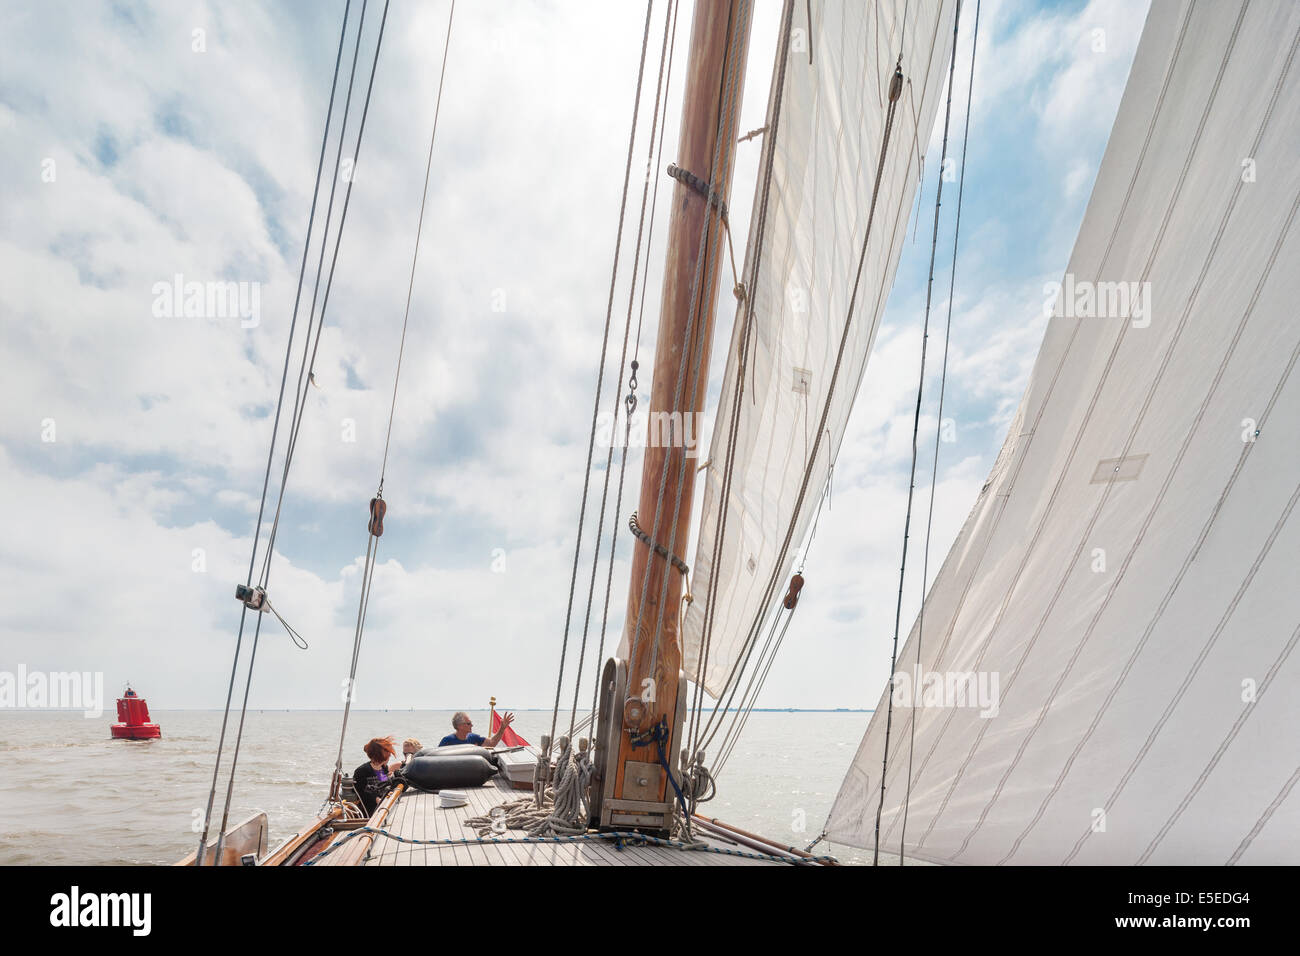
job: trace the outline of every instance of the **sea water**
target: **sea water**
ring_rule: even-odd
[[[61,864],[125,865],[174,863],[196,848],[210,789],[222,716],[220,711],[152,711],[164,735],[153,741],[110,740],[111,715],[89,720],[79,712],[0,710],[0,865]],[[819,834],[871,715],[858,712],[754,712],[719,778],[717,798],[700,806],[700,813],[789,845],[804,847]],[[268,814],[271,848],[313,819],[322,806],[339,751],[342,714],[338,711],[249,711],[239,752],[229,820],[233,826],[259,811]],[[398,744],[410,736],[430,747],[451,731],[451,711],[353,711],[342,747],[342,766],[348,774],[366,761],[361,746],[374,736],[393,736]],[[550,731],[551,711],[518,711],[513,728],[534,745]],[[212,837],[224,805],[238,716],[231,717],[217,790]],[[870,852],[822,842],[815,849],[849,864],[871,863]],[[470,710],[476,733],[487,733],[488,714]],[[556,733],[568,730],[566,714]]]

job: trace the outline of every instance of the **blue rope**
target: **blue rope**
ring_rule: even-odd
[[[420,840],[404,837],[379,828],[366,826],[352,831],[302,865],[311,866],[359,834],[369,833],[413,845],[465,845],[563,843],[596,840],[610,840],[620,852],[626,846],[650,845],[690,852],[707,852],[743,858],[800,865],[816,862],[836,862],[833,857],[815,857],[804,860],[795,860],[768,854],[754,853],[700,844],[688,844],[659,838],[633,831],[620,831],[548,837],[463,838]]]
[[[664,768],[675,793],[685,819],[689,822],[690,812],[686,806],[683,794],[674,777],[670,766],[666,758],[664,746],[668,734],[666,719],[662,718],[660,722],[647,735],[633,736],[631,743],[634,749],[647,745],[652,741],[656,744],[659,761]]]

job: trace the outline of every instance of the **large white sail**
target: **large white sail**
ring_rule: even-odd
[[[1295,318],[1300,292],[1300,61],[1300,4],[1268,2],[1156,2],[1151,9],[1102,166],[1029,387],[1001,456],[929,593],[922,620],[899,655],[899,672],[914,669],[919,644],[923,695],[911,695],[915,675],[897,682],[879,848],[935,861],[986,864],[1271,864],[1300,862],[1300,654],[1292,654],[1300,636],[1300,443],[1300,325]],[[885,735],[886,690],[826,824],[830,840],[874,847]],[[993,700],[961,702],[953,692],[967,673]]]
[[[692,587],[695,600],[685,615],[683,670],[694,680],[699,668],[709,590],[715,588],[703,685],[714,696],[721,695],[744,652],[756,611],[770,606],[769,582],[778,581],[780,597],[838,451],[899,258],[922,161],[940,101],[952,38],[956,0],[884,0],[868,3],[792,3],[790,40],[783,70],[775,69],[768,127],[745,264],[751,314],[750,343],[742,356],[745,306],[738,311],[710,453]],[[889,87],[901,48],[905,83],[895,112],[853,318],[833,392],[831,386],[869,214],[889,104]],[[746,377],[733,450],[729,448],[733,397],[739,375]],[[763,169],[770,157],[772,172],[764,218]],[[724,468],[732,460],[731,492],[723,499]],[[798,498],[809,459],[814,462],[801,505]],[[818,425],[830,394],[830,406],[819,442]]]

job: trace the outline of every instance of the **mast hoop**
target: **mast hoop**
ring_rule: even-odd
[[[669,560],[673,567],[684,576],[689,575],[689,566],[675,554],[670,553],[664,545],[654,542],[648,533],[641,529],[638,522],[635,510],[629,518],[629,528],[634,536],[649,547],[655,553],[664,558]]]
[[[728,209],[726,203],[707,181],[685,169],[671,163],[667,168],[667,175],[704,197],[709,203],[717,208],[722,222],[728,223]]]

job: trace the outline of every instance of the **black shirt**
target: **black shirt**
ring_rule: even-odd
[[[391,788],[393,781],[386,767],[376,771],[368,761],[355,770],[353,776],[354,784],[367,816],[374,814],[378,804]]]

